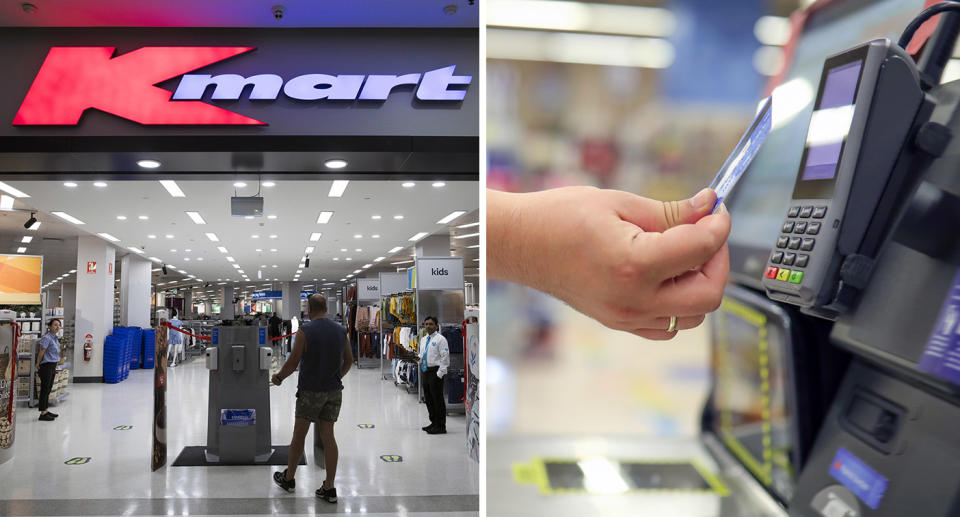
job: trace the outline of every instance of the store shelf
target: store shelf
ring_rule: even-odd
[[[30,359],[33,357],[32,354],[28,353],[18,353],[18,359]]]
[[[37,317],[35,318],[17,318],[15,321],[19,322],[24,321],[42,321],[42,318]]]
[[[17,378],[32,377],[33,373],[19,373],[18,371]]]
[[[71,363],[67,362],[66,363],[60,364],[56,367],[58,371],[66,369],[71,367],[72,366]]]

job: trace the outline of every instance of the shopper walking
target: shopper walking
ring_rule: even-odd
[[[171,367],[176,366],[177,356],[183,356],[183,348],[184,338],[180,331],[170,329],[168,333],[168,363]],[[171,308],[170,317],[168,321],[171,326],[180,329],[183,327],[182,321],[178,319],[178,310],[175,308]],[[171,354],[173,358],[172,362],[169,361]]]
[[[270,338],[275,338],[281,335],[280,331],[280,327],[283,321],[277,315],[274,311],[268,321],[268,330]]]
[[[62,328],[60,319],[53,319],[48,324],[48,331],[38,342],[39,349],[38,368],[38,375],[40,379],[39,407],[40,415],[39,420],[46,421],[53,421],[58,415],[48,410],[50,394],[54,380],[57,365],[60,360],[60,345],[58,339]]]
[[[424,396],[431,424],[421,428],[429,434],[442,434],[446,433],[445,423],[446,419],[446,407],[443,396],[444,377],[449,367],[449,351],[448,344],[444,336],[440,334],[438,320],[432,316],[426,316],[423,324],[427,334],[420,340],[420,362],[421,378]]]
[[[273,383],[278,386],[300,366],[298,384],[294,430],[291,442],[287,469],[273,473],[275,484],[291,493],[295,488],[294,476],[304,449],[304,442],[311,422],[316,422],[325,455],[326,478],[315,494],[319,498],[332,503],[338,502],[334,484],[338,458],[338,449],[334,434],[334,425],[339,415],[342,399],[342,378],[350,369],[353,359],[344,327],[326,318],[327,306],[325,297],[315,293],[308,298],[309,321],[303,324],[296,333],[292,352],[279,372],[272,377]]]

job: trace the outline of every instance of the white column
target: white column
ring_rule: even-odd
[[[97,380],[103,378],[103,346],[105,337],[111,333],[113,325],[115,248],[106,244],[102,239],[96,237],[80,236],[78,240],[77,265],[77,279],[75,305],[75,333],[73,365],[75,379]],[[83,361],[83,348],[88,335],[93,349],[91,361]]]
[[[300,312],[300,292],[302,283],[298,282],[281,282],[282,292],[282,297],[279,311],[281,319],[288,320],[295,316],[299,318]]]
[[[120,301],[120,325],[146,328],[150,326],[151,262],[131,253],[121,258]]]
[[[184,298],[184,307],[183,314],[181,319],[185,319],[194,317],[195,313],[193,309],[193,292],[193,290],[185,291],[183,298]]]
[[[223,298],[221,306],[221,314],[220,318],[224,320],[232,320],[235,316],[234,293],[234,286],[223,286],[222,297]]]
[[[432,235],[422,239],[416,244],[415,249],[416,257],[443,257],[450,256],[450,237],[447,235]]]

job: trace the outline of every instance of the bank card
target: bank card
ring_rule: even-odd
[[[771,98],[769,97],[763,101],[755,119],[725,162],[709,186],[717,195],[717,201],[711,213],[715,212],[723,200],[728,196],[758,152],[770,131],[772,124],[772,113]]]

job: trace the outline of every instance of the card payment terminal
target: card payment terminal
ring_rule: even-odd
[[[890,224],[893,213],[911,184],[910,177],[916,151],[914,143],[918,130],[929,117],[933,104],[926,98],[914,60],[888,39],[874,40],[828,58],[824,65],[792,197],[761,282],[771,299],[801,306],[803,312],[830,319],[845,311],[865,284],[872,268],[872,259]]]

